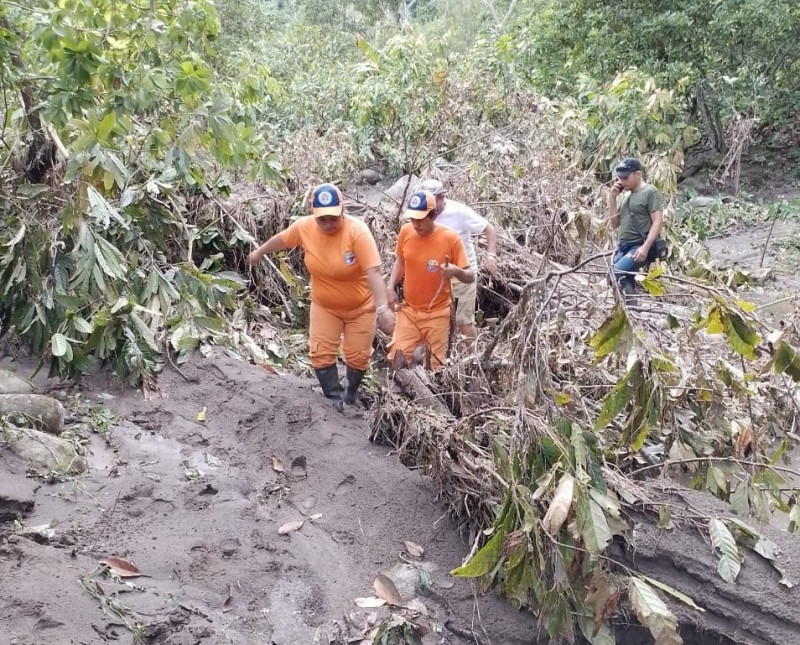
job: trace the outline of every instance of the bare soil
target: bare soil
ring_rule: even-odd
[[[370,596],[377,572],[389,572],[407,604],[415,594],[429,615],[432,630],[423,643],[491,643],[507,645],[537,643],[535,619],[492,595],[481,595],[472,583],[448,575],[469,550],[427,480],[402,466],[384,447],[370,443],[364,414],[335,412],[309,380],[274,374],[219,353],[210,358],[197,357],[182,368],[187,379],[168,366],[158,382],[162,394],[146,401],[140,392],[114,385],[106,374],[85,381],[80,388],[86,397],[102,400],[120,416],[108,444],[96,434],[89,443],[91,471],[80,480],[49,484],[26,478],[26,465],[0,445],[0,491],[13,491],[33,504],[22,519],[26,527],[50,525],[52,534],[20,534],[11,523],[0,524],[1,644],[18,645],[125,643],[143,642],[162,645],[227,644],[287,645],[334,642],[328,636],[349,622],[362,626],[389,613],[387,609],[358,609],[352,600]],[[99,562],[111,555],[131,561],[147,576],[114,580],[98,571]],[[404,564],[403,540],[410,540],[426,549],[420,564]],[[300,530],[279,536],[279,528],[292,521],[304,521]],[[197,421],[204,408],[207,420]]]

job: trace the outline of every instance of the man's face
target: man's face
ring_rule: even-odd
[[[637,187],[642,175],[641,176],[641,171],[635,171],[628,174],[624,177],[620,176],[618,178],[619,183],[621,184],[624,190],[631,190]]]
[[[446,198],[444,193],[435,196],[436,202],[436,210],[437,214],[441,214],[445,207],[446,202]]]
[[[412,219],[411,222],[416,233],[422,237],[426,237],[432,233],[434,229],[434,221],[433,216],[429,215],[421,219]]]
[[[332,235],[338,232],[342,225],[342,216],[326,215],[324,216],[315,217],[316,222],[320,228],[325,234]]]

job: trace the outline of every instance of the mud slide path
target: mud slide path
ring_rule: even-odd
[[[424,478],[402,467],[386,448],[368,443],[366,422],[355,414],[343,416],[330,408],[309,381],[271,373],[218,353],[212,358],[196,358],[183,368],[186,379],[168,367],[158,382],[163,396],[146,401],[140,393],[112,385],[110,376],[92,378],[80,387],[88,398],[102,398],[120,417],[108,447],[98,436],[91,439],[90,473],[79,481],[48,484],[25,478],[25,465],[8,452],[0,449],[0,491],[12,491],[34,505],[23,521],[27,528],[48,524],[49,530],[19,534],[10,523],[0,524],[0,643],[11,645],[126,643],[142,642],[163,645],[220,644],[299,645],[337,642],[331,636],[348,625],[342,618],[350,613],[351,636],[388,609],[358,609],[352,600],[370,596],[377,572],[388,572],[407,603],[421,582],[428,588],[415,594],[436,627],[423,643],[490,643],[506,645],[537,643],[534,619],[492,596],[475,595],[472,585],[447,575],[469,551]],[[112,555],[133,562],[145,576],[115,580],[97,573],[98,562]],[[405,565],[401,556],[405,539],[425,548],[421,566]],[[280,536],[279,527],[303,520],[301,529]],[[136,634],[124,624],[144,625]],[[473,628],[478,637],[464,638]],[[206,421],[197,421],[204,408]]]

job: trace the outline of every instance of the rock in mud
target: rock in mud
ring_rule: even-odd
[[[360,171],[358,178],[360,183],[374,185],[381,179],[380,173],[373,169],[368,168]]]
[[[45,473],[56,472],[71,475],[81,474],[87,470],[87,465],[84,459],[78,455],[73,446],[66,440],[33,429],[9,429],[6,434],[10,449],[21,458],[28,462],[30,468],[38,472]]]
[[[397,180],[386,192],[387,195],[396,200],[401,200],[405,194],[406,199],[411,194],[421,179],[415,175],[411,175],[411,180],[407,190],[406,191],[406,186],[409,181],[409,175],[404,175]]]
[[[0,394],[0,415],[8,417],[11,422],[20,425],[27,425],[28,420],[32,422],[36,428],[54,435],[60,435],[63,429],[64,419],[64,409],[60,402],[50,397],[36,394],[18,394]]]
[[[32,386],[26,381],[18,377],[6,370],[0,370],[0,395],[5,394],[30,394],[33,390]]]

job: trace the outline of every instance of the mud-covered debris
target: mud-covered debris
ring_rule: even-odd
[[[285,535],[289,533],[294,532],[300,529],[303,525],[305,521],[292,521],[294,522],[289,522],[281,526],[277,532],[281,535]]]
[[[273,470],[280,473],[284,473],[284,468],[282,460],[278,457],[272,454],[271,459],[271,466]]]
[[[388,604],[396,606],[402,606],[402,599],[393,581],[383,574],[378,574],[373,584],[373,588],[377,597],[385,600]]]
[[[100,563],[106,566],[116,575],[121,578],[125,578],[138,577],[143,575],[136,565],[129,561],[124,559],[112,556],[100,561]]]
[[[421,558],[424,554],[424,549],[420,546],[413,542],[409,541],[404,541],[404,545],[407,552],[409,556],[416,558]]]

